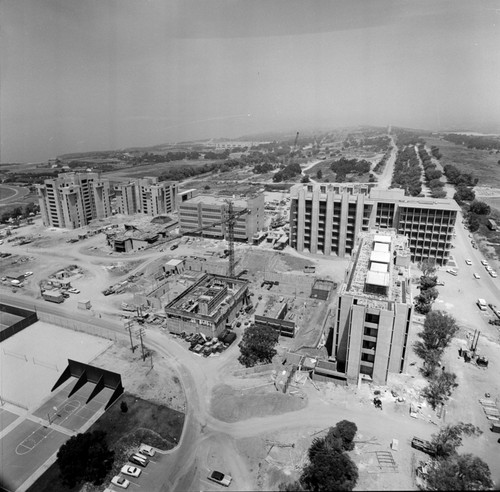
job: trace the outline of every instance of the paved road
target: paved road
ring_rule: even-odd
[[[375,187],[378,189],[389,189],[391,184],[395,161],[397,156],[397,147],[393,136],[389,135],[391,142],[391,153],[386,163],[381,175],[377,177],[377,183]]]

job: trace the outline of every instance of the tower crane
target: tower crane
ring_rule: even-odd
[[[247,208],[235,212],[233,202],[229,199],[225,200],[227,206],[227,210],[224,215],[226,216],[222,220],[214,222],[206,226],[188,232],[191,234],[197,234],[219,225],[227,225],[227,237],[229,249],[229,277],[234,277],[235,271],[234,237],[234,227],[238,218],[249,213]]]

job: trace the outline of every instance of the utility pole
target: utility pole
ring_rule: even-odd
[[[145,332],[144,328],[139,328],[135,333],[136,337],[140,339],[141,346],[142,352],[142,356],[144,362],[146,357],[145,354],[143,340],[144,335],[145,337]]]
[[[131,348],[133,354],[135,350],[135,347],[133,343],[131,329],[132,331],[133,321],[131,320],[129,320],[125,322],[124,325],[125,330],[128,330],[130,338]]]

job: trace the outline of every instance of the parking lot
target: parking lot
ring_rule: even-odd
[[[154,452],[154,456],[147,456],[148,460],[146,466],[142,466],[136,463],[128,462],[118,463],[120,470],[125,466],[129,467],[133,467],[140,470],[140,475],[137,477],[121,472],[115,475],[130,482],[130,483],[126,490],[141,490],[149,492],[159,490],[159,484],[162,484],[165,480],[164,472],[165,468],[163,465],[168,458],[167,454],[160,454],[155,448]],[[107,486],[107,490],[112,491],[119,491],[124,489],[122,487],[115,485],[110,482]],[[139,448],[133,450],[132,454],[139,451]]]

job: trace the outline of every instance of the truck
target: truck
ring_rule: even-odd
[[[58,290],[54,290],[50,291],[43,291],[42,294],[43,299],[50,302],[60,303],[64,302],[64,297],[60,291]]]
[[[430,455],[431,456],[435,456],[436,452],[435,448],[432,443],[426,440],[421,439],[417,437],[413,437],[411,444],[412,447],[425,453]]]
[[[487,305],[486,300],[480,298],[477,300],[477,304],[480,310],[482,311],[486,311],[487,309]]]

